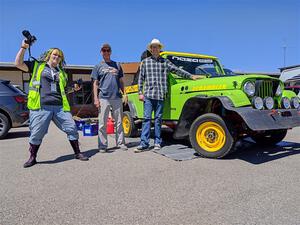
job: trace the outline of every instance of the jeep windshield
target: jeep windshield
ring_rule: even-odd
[[[218,76],[226,76],[222,70],[218,62],[215,60],[208,58],[201,58],[181,56],[168,55],[167,58],[168,59],[174,64],[178,67],[192,74],[197,75]]]

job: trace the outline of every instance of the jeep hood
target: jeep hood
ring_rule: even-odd
[[[279,78],[274,78],[266,75],[252,74],[248,75],[226,76],[212,77],[200,79],[193,81],[189,81],[185,83],[184,84],[188,84],[189,88],[189,90],[196,91],[222,90],[241,89],[243,84],[247,81],[264,80],[270,80],[280,82]],[[183,85],[183,83],[180,83],[180,85]]]

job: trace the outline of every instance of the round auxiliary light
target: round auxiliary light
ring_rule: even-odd
[[[296,109],[298,109],[300,105],[300,98],[298,97],[293,97],[291,100],[291,106]]]
[[[255,97],[252,99],[252,103],[253,107],[260,110],[263,109],[264,103],[262,98],[260,97]]]
[[[255,86],[253,82],[249,81],[247,81],[244,85],[243,87],[244,91],[247,95],[252,97],[253,95],[254,97],[255,91]]]
[[[287,97],[283,97],[281,100],[281,107],[285,109],[289,109],[291,106],[290,101]]]
[[[269,109],[273,109],[274,105],[274,101],[272,97],[265,97],[263,101],[264,101],[264,104],[265,108],[271,110]]]
[[[279,84],[276,91],[275,95],[278,96],[280,96],[282,93],[282,89],[280,84]]]

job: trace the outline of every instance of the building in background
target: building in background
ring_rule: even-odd
[[[295,66],[291,66],[279,68],[281,75],[280,74],[280,79],[283,81],[285,81],[292,78],[296,76],[299,76],[300,74],[300,65],[293,65]]]
[[[91,79],[91,73],[94,66],[86,65],[67,65],[65,69],[68,75],[68,84],[67,93],[68,97],[71,107],[71,111],[73,115],[86,118],[97,117],[98,113],[97,109],[93,103],[93,95]],[[10,80],[12,84],[18,87],[28,93],[28,89],[30,80],[30,74],[22,71],[15,67],[14,63],[10,63],[0,62],[0,79],[5,80]],[[138,69],[139,63],[135,62],[131,63],[120,63],[124,73],[124,80],[126,87],[132,84],[135,75]],[[73,84],[77,82],[80,81],[80,89],[76,91]]]
[[[30,74],[22,71],[15,67],[14,63],[0,62],[0,79],[6,80],[10,80],[12,84],[16,85],[27,93],[28,93],[28,88],[30,80]],[[90,75],[92,70],[94,66],[88,65],[66,65],[65,69],[69,76],[69,82],[70,86],[74,81],[81,79],[84,81],[91,81]],[[131,63],[121,63],[124,73],[124,77],[125,85],[129,85],[132,83],[134,76],[138,69],[139,63],[135,62]]]
[[[281,73],[280,78],[285,84],[285,87],[290,90],[295,91],[293,92],[298,93],[299,98],[300,96],[300,65],[293,65],[295,66],[291,66],[280,68],[279,68]]]

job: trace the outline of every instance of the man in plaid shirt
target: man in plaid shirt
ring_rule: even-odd
[[[152,111],[154,111],[155,119],[155,131],[154,146],[154,150],[160,150],[161,146],[161,128],[163,108],[163,102],[168,89],[167,78],[168,73],[171,72],[175,73],[180,76],[194,80],[198,78],[198,77],[187,72],[177,67],[167,59],[160,57],[160,51],[163,47],[159,40],[153,39],[148,46],[148,48],[153,55],[143,60],[141,64],[140,69],[138,84],[139,96],[139,100],[144,102],[144,119],[142,129],[141,140],[140,144],[135,151],[137,153],[148,150],[149,146],[151,123]]]

